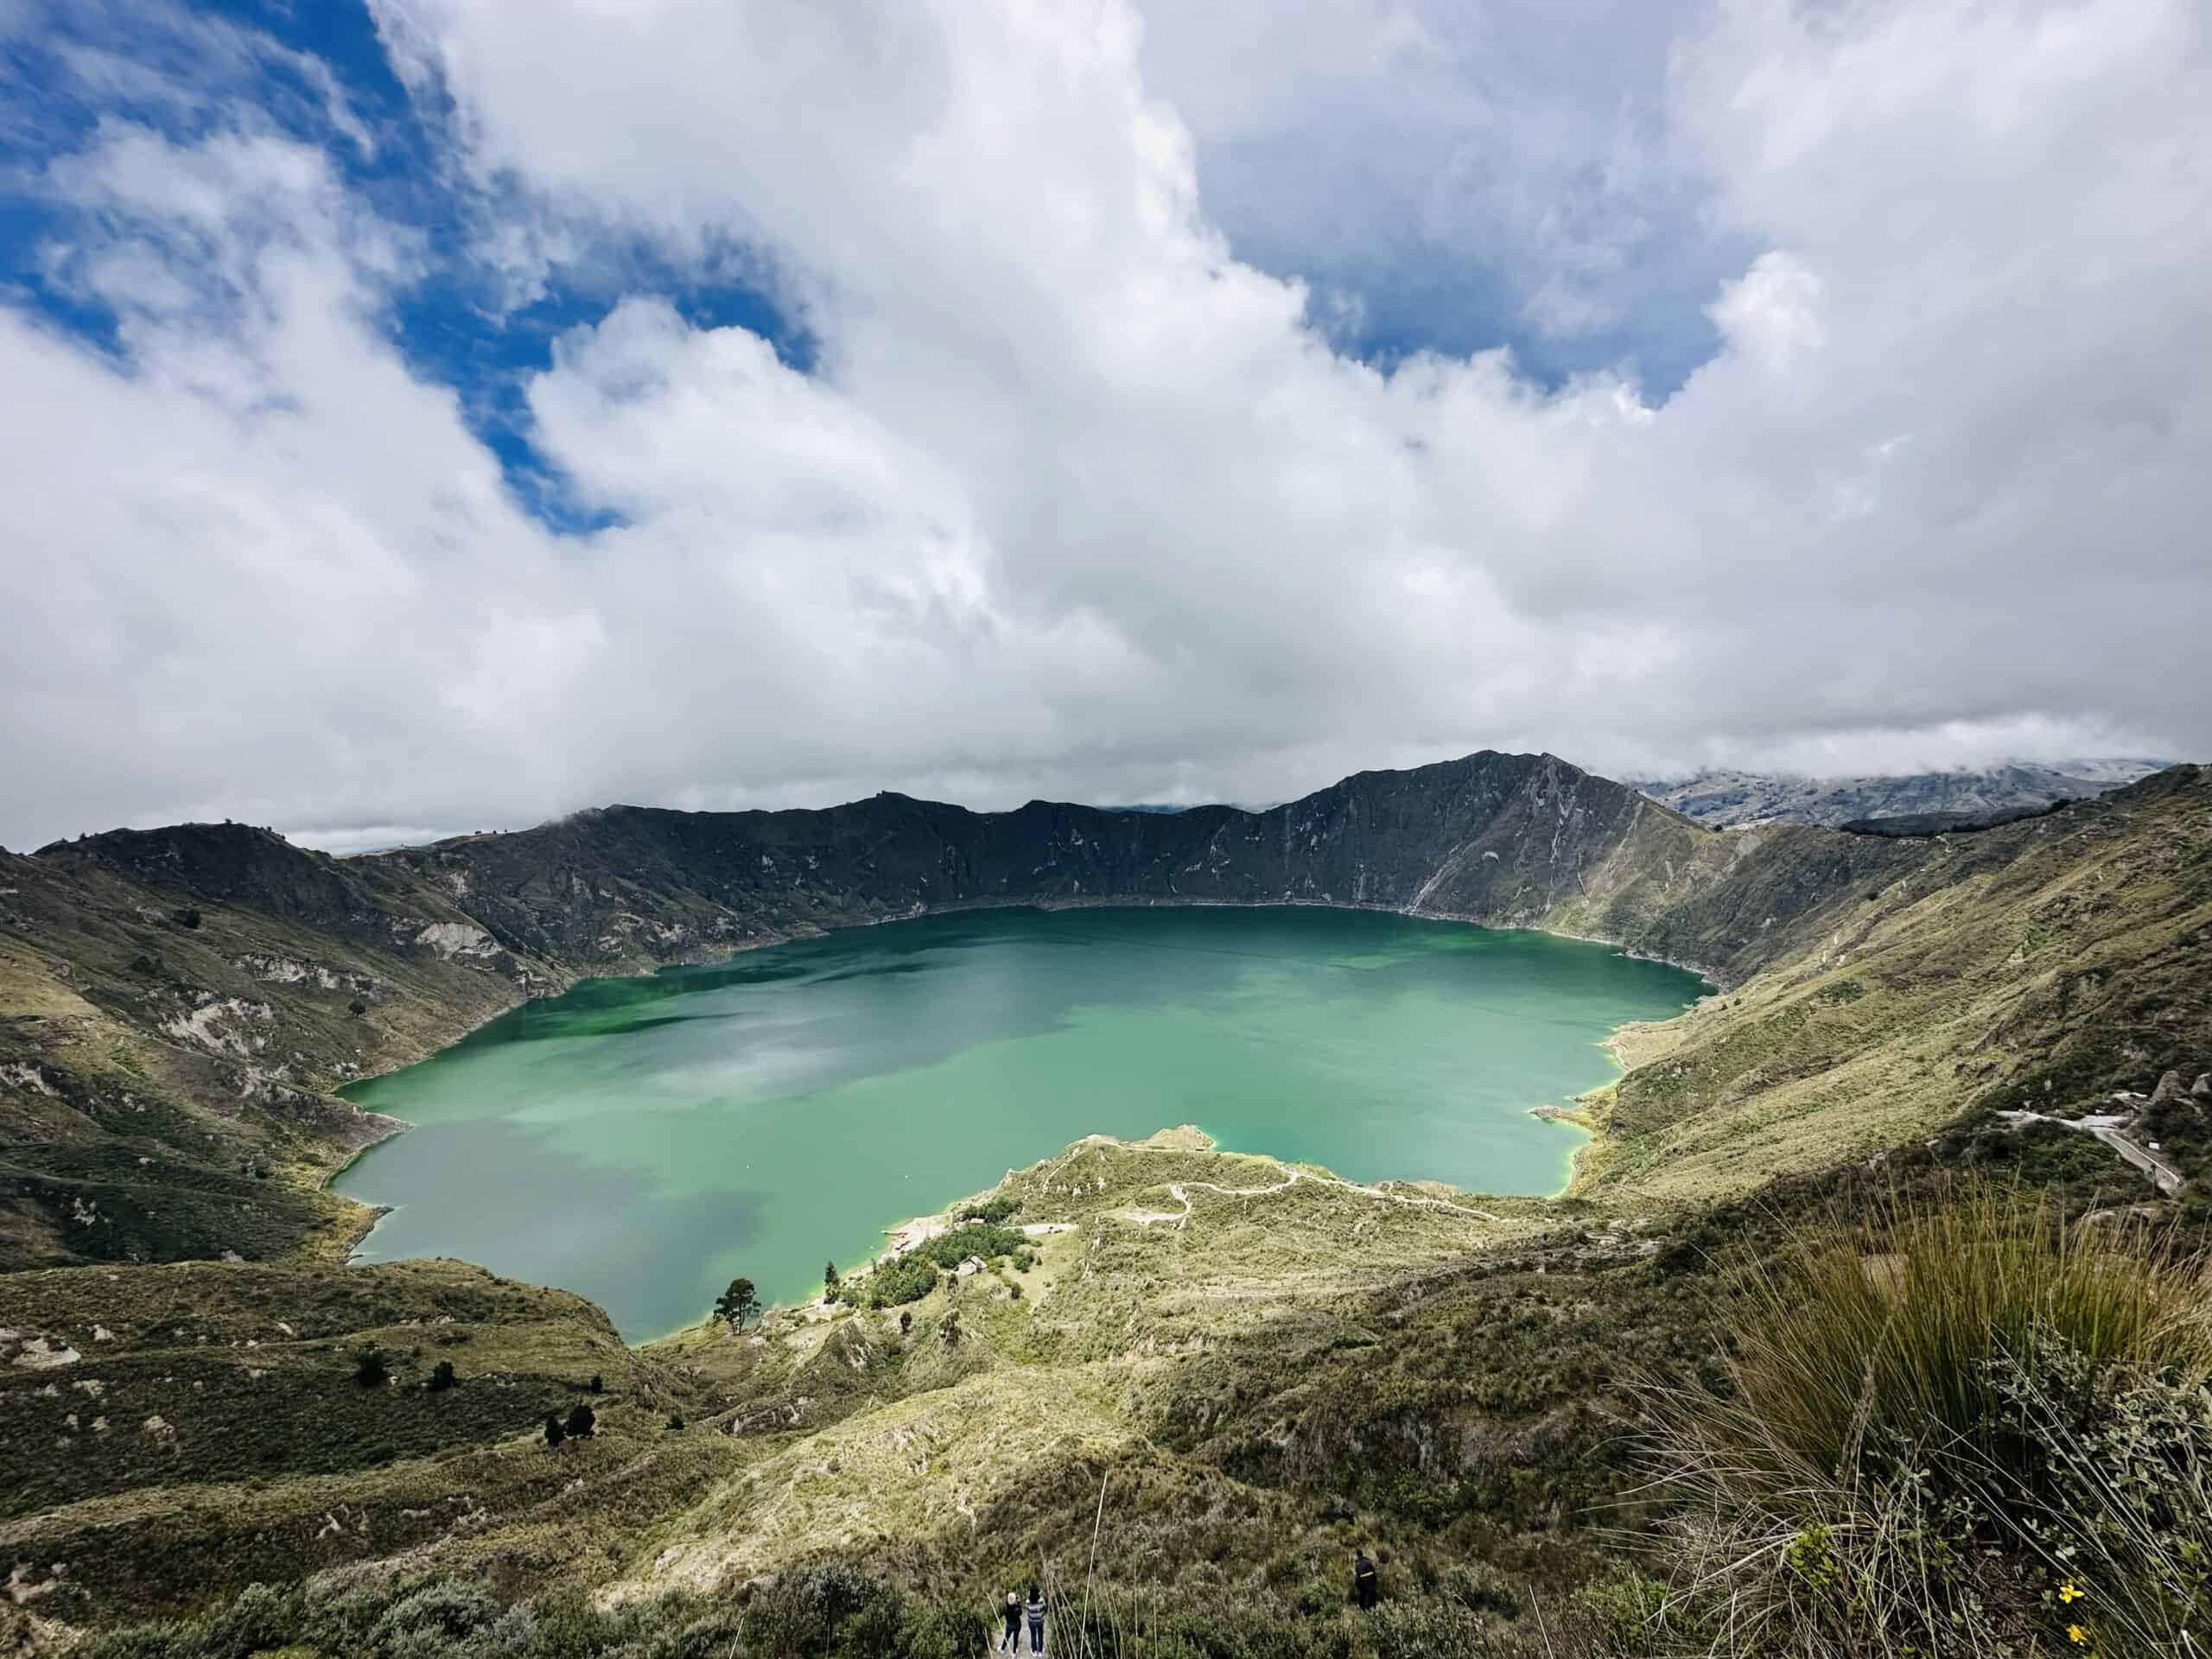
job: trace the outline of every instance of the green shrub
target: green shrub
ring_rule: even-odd
[[[1452,1565],[1441,1576],[1438,1589],[1447,1598],[1472,1612],[1492,1613],[1509,1620],[1520,1617],[1520,1599],[1503,1573],[1486,1561],[1471,1560]]]
[[[370,1646],[379,1653],[396,1656],[438,1651],[440,1647],[495,1624],[506,1609],[477,1586],[446,1580],[429,1586],[396,1602],[377,1622],[370,1632]]]
[[[1020,1201],[1011,1195],[1002,1195],[963,1205],[956,1214],[955,1220],[965,1222],[979,1222],[993,1225],[1002,1224],[1011,1218],[1020,1209]]]
[[[179,1655],[191,1652],[180,1627],[149,1624],[123,1627],[94,1637],[72,1650],[73,1659],[178,1659]]]
[[[469,1659],[537,1659],[559,1650],[549,1645],[541,1645],[540,1621],[535,1609],[524,1602],[512,1606],[472,1639],[467,1650]]]
[[[875,1268],[868,1278],[868,1305],[876,1309],[901,1306],[920,1300],[936,1288],[940,1273],[934,1262],[910,1255]]]
[[[745,1651],[742,1615],[722,1609],[688,1621],[677,1630],[654,1639],[647,1651],[651,1659],[729,1659]]]
[[[257,1583],[249,1586],[228,1605],[176,1624],[134,1626],[107,1632],[72,1650],[86,1659],[249,1659],[249,1656],[283,1647],[297,1638],[304,1617],[300,1592]]]
[[[1010,1255],[1026,1247],[1027,1239],[1019,1230],[994,1224],[973,1223],[954,1228],[920,1246],[906,1259],[923,1259],[950,1270],[970,1256],[988,1260],[1001,1255]]]
[[[1668,1605],[1667,1584],[1646,1575],[1631,1565],[1621,1564],[1583,1586],[1576,1596],[1577,1610],[1606,1649],[1633,1653],[1651,1650],[1655,1632],[1663,1624]]]
[[[898,1646],[893,1650],[906,1659],[963,1659],[988,1648],[992,1636],[991,1622],[976,1611],[955,1605],[908,1604],[902,1620]]]
[[[1481,1616],[1455,1603],[1431,1600],[1383,1601],[1367,1616],[1377,1659],[1490,1659],[1506,1649],[1492,1644]]]
[[[227,1607],[208,1618],[199,1651],[208,1659],[242,1659],[260,1650],[281,1648],[296,1637],[304,1613],[300,1592],[259,1583],[248,1586]]]
[[[872,1639],[887,1629],[893,1643],[897,1634],[896,1596],[872,1577],[845,1563],[833,1563],[791,1572],[757,1592],[747,1605],[741,1623],[746,1654],[766,1659],[810,1659],[833,1650],[858,1658],[870,1650],[850,1643]],[[879,1651],[896,1652],[889,1644]]]

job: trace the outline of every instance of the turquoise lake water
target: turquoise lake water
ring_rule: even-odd
[[[824,1258],[855,1266],[880,1249],[883,1229],[966,1195],[1092,1131],[1133,1137],[1194,1122],[1227,1147],[1319,1163],[1352,1179],[1433,1178],[1478,1191],[1536,1194],[1561,1185],[1580,1132],[1528,1116],[1615,1076],[1602,1039],[1623,1021],[1672,1016],[1704,988],[1687,972],[1581,941],[1320,907],[983,911],[854,930],[642,979],[596,980],[508,1014],[429,1061],[347,1089],[350,1099],[418,1126],[368,1152],[334,1183],[349,1197],[392,1206],[360,1251],[369,1261],[446,1255],[592,1297],[634,1341],[696,1319],[734,1274],[752,1276],[769,1300],[792,1300],[818,1284]]]

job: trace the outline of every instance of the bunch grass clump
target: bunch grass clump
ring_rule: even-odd
[[[1992,1440],[2006,1388],[1991,1370],[1999,1357],[2027,1365],[2055,1343],[2096,1367],[2160,1372],[2189,1385],[2212,1378],[2212,1321],[2207,1321],[2204,1265],[2139,1221],[2069,1224],[2052,1205],[1986,1186],[1953,1201],[1891,1201],[1863,1224],[1832,1221],[1777,1259],[1757,1262],[1748,1268],[1747,1313],[1732,1370],[1738,1397],[1702,1408],[1720,1437],[1770,1461],[1782,1475],[1842,1470],[1868,1439],[1894,1436],[2004,1456]]]
[[[1649,1387],[1657,1488],[1685,1502],[1687,1550],[1658,1620],[1678,1644],[1718,1651],[1815,1655],[2094,1652],[2105,1656],[2201,1654],[2212,1610],[2204,1567],[2212,1558],[2212,1509],[2201,1501],[2212,1471],[2212,1341],[2203,1259],[2139,1220],[2069,1221],[2051,1205],[2001,1188],[1891,1200],[1862,1220],[1834,1216],[1743,1271],[1735,1346],[1723,1387]]]

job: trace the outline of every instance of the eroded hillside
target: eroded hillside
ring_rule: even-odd
[[[1777,1174],[1881,1152],[1975,1109],[2069,1107],[2212,1051],[2212,782],[2202,768],[2176,768],[2089,804],[1970,836],[1936,839],[1916,863],[1829,902],[1821,915],[1829,925],[1808,947],[1663,1026],[1630,1028],[1618,1041],[1630,1073],[1593,1103],[1605,1133],[1585,1160],[1581,1190],[1663,1198],[1744,1190]]]

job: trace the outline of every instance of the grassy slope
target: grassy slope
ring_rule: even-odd
[[[234,863],[264,853],[283,875],[256,889],[261,909],[226,905],[189,870],[162,865],[141,882],[110,856],[0,855],[0,1266],[218,1257],[339,1259],[367,1212],[320,1190],[323,1179],[355,1151],[396,1127],[329,1095],[344,1080],[417,1059],[515,1002],[534,984],[566,982],[557,969],[506,953],[448,955],[417,938],[426,926],[472,925],[430,885],[381,875],[370,879],[243,827],[207,827]]]
[[[1308,1495],[1235,1479],[1194,1425],[1219,1421],[1217,1355],[1266,1349],[1294,1373],[1302,1356],[1376,1350],[1369,1306],[1550,1224],[1545,1205],[1525,1200],[1477,1210],[1410,1187],[1362,1188],[1268,1159],[1191,1149],[1164,1137],[1138,1147],[1095,1139],[1010,1178],[998,1192],[1019,1203],[1017,1220],[1069,1227],[1046,1239],[1036,1267],[952,1279],[912,1308],[912,1332],[901,1337],[898,1311],[779,1313],[754,1334],[704,1326],[655,1348],[719,1376],[736,1402],[721,1419],[769,1448],[766,1456],[656,1532],[613,1595],[705,1587],[823,1554],[870,1552],[957,1564],[982,1547],[1011,1572],[1042,1548],[1065,1562],[1090,1507],[1071,1495],[1108,1474],[1126,1486],[1116,1515],[1148,1518],[1115,1548],[1141,1553],[1170,1535],[1186,1550],[1194,1523],[1219,1528],[1211,1554],[1327,1549],[1334,1526]],[[958,1342],[942,1337],[946,1318],[957,1319]]]
[[[2212,1058],[2212,777],[2200,770],[2164,775],[2103,802],[1939,844],[1938,855],[1887,883],[1848,892],[1811,918],[1811,947],[1673,1021],[1624,1034],[1631,1072],[1592,1103],[1606,1134],[1585,1157],[1578,1191],[1613,1198],[1677,1200],[1746,1190],[1783,1172],[1813,1169],[1891,1147],[1976,1109],[2075,1104],[2159,1069]]]
[[[77,1624],[176,1608],[261,1577],[288,1576],[490,1534],[531,1540],[543,1568],[601,1548],[597,1532],[568,1533],[567,1518],[588,1510],[613,1518],[664,1508],[741,1452],[735,1442],[671,1433],[665,1420],[693,1397],[686,1377],[624,1347],[599,1309],[569,1294],[503,1281],[475,1268],[442,1261],[342,1270],[194,1262],[124,1270],[79,1267],[0,1275],[0,1455],[15,1473],[0,1503],[0,1551],[36,1567],[40,1612]],[[549,1452],[539,1431],[544,1414],[588,1398],[601,1418],[595,1440]],[[358,1354],[372,1344],[388,1356],[389,1382],[365,1387],[355,1378]],[[439,1360],[452,1363],[461,1381],[444,1392],[423,1387]],[[25,1364],[42,1350],[76,1352],[68,1363]]]
[[[719,1593],[744,1579],[825,1559],[859,1560],[873,1573],[988,1599],[992,1585],[1038,1569],[1080,1583],[1096,1550],[1100,1580],[1153,1586],[1182,1605],[1230,1594],[1255,1598],[1321,1646],[1352,1544],[1364,1541],[1382,1560],[1390,1594],[1410,1597],[1473,1560],[1566,1606],[1654,1516],[1633,1464],[1637,1378],[1687,1379],[1713,1369],[1745,1285],[1744,1264],[1807,1217],[1870,1198],[1893,1181],[1936,1183],[1992,1155],[2088,1205],[2133,1179],[2083,1138],[2055,1129],[2031,1141],[1962,1135],[1901,1169],[1770,1186],[1752,1204],[1628,1217],[1598,1205],[1531,1206],[1492,1223],[1312,1181],[1286,1188],[1218,1166],[1230,1160],[1089,1144],[1068,1161],[1090,1188],[1077,1197],[1049,1166],[1013,1178],[1022,1217],[1074,1218],[1014,1300],[977,1282],[919,1304],[908,1337],[886,1314],[777,1315],[756,1340],[703,1328],[669,1345],[728,1374],[741,1403],[730,1414],[765,1454],[654,1529],[601,1594],[613,1601],[679,1590]],[[1182,1228],[1132,1217],[1179,1211],[1171,1180],[1198,1199]],[[1276,1189],[1247,1197],[1198,1198],[1196,1179]],[[937,1333],[944,1313],[957,1312],[963,1337],[949,1351]]]
[[[74,1364],[23,1373],[0,1355],[0,1455],[41,1473],[0,1532],[50,1616],[99,1624],[306,1572],[480,1575],[503,1595],[577,1581],[616,1601],[837,1558],[896,1580],[973,1593],[1039,1564],[1079,1577],[1103,1481],[1109,1495],[1100,1575],[1200,1598],[1234,1589],[1295,1618],[1333,1617],[1349,1545],[1367,1541],[1401,1595],[1472,1559],[1561,1595],[1603,1570],[1618,1546],[1596,1526],[1637,1526],[1623,1443],[1630,1376],[1709,1366],[1729,1323],[1734,1252],[1765,1244],[1781,1217],[1837,1196],[1827,1182],[1769,1190],[1751,1207],[1633,1216],[1582,1201],[1463,1205],[1425,1188],[1361,1189],[1250,1156],[1091,1141],[1007,1179],[1016,1223],[1060,1223],[1033,1267],[944,1282],[900,1334],[895,1313],[789,1309],[741,1335],[710,1325],[627,1354],[588,1304],[448,1263],[318,1272],[246,1265],[60,1270],[0,1277],[0,1324],[83,1355]],[[2048,1160],[2060,1177],[2107,1191],[2129,1178],[2086,1138],[2052,1128],[2037,1143],[1996,1136],[2006,1155]],[[600,1435],[550,1452],[535,1427],[601,1371]],[[372,1338],[391,1353],[397,1384],[365,1391],[353,1381],[353,1354]],[[414,1388],[439,1357],[453,1357],[463,1382],[445,1395]],[[1973,1158],[1986,1137],[1961,1137],[1949,1159]]]

